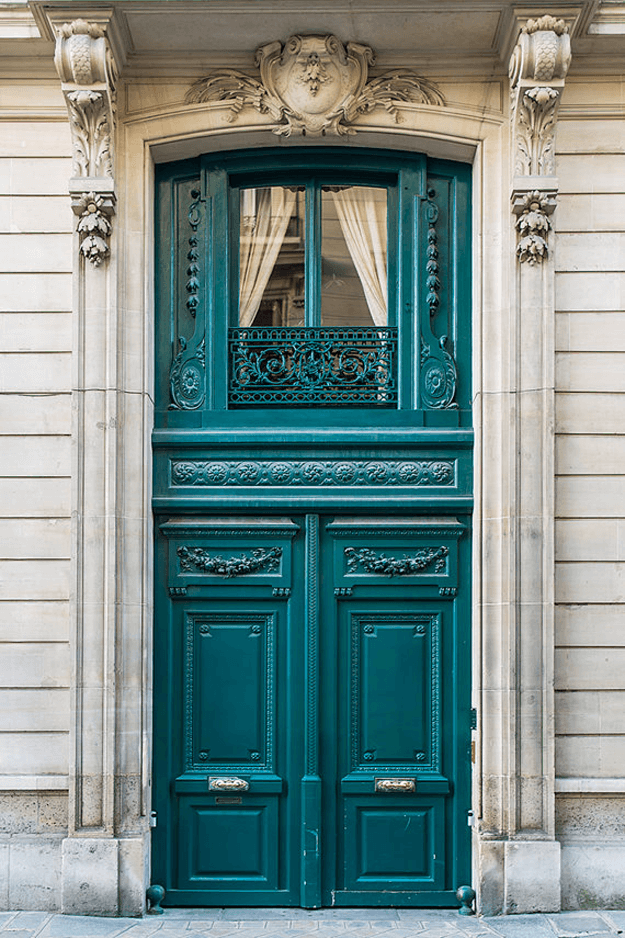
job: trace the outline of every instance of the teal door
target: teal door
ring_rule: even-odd
[[[282,148],[278,151],[224,154],[159,168],[157,175],[157,335],[153,505],[156,531],[152,881],[167,888],[166,904],[210,906],[456,906],[455,889],[470,881],[470,531],[472,480],[468,221],[470,186],[469,168],[416,155],[338,148]]]
[[[162,581],[169,593],[169,614],[163,617],[156,664],[157,714],[165,732],[157,735],[157,878],[166,885],[170,902],[189,905],[443,905],[453,903],[454,889],[468,878],[469,739],[467,587],[457,577],[465,549],[466,527],[455,519],[343,517],[310,514],[305,517],[170,519],[162,524]]]

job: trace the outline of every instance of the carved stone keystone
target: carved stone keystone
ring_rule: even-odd
[[[115,210],[114,175],[114,129],[116,68],[103,28],[98,24],[79,19],[58,28],[55,55],[55,63],[68,110],[73,150],[73,176],[69,185],[74,213],[79,217],[77,228],[80,238],[80,252],[93,265],[98,267],[109,252],[109,239],[112,228],[110,220]]]
[[[396,121],[400,120],[399,105],[404,102],[432,105],[445,105],[444,98],[435,84],[408,69],[395,70],[368,81],[368,69],[375,63],[375,55],[371,47],[352,42],[344,44],[334,35],[294,35],[284,43],[276,41],[261,46],[256,52],[255,63],[260,71],[260,80],[236,70],[214,70],[191,86],[186,97],[187,104],[228,101],[230,109],[229,121],[234,122],[244,107],[251,106],[262,114],[268,114],[279,125],[272,130],[277,135],[344,135],[357,133],[352,123],[361,115],[383,106]]]

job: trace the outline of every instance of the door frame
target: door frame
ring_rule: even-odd
[[[98,268],[87,265],[74,244],[74,389],[72,504],[74,521],[72,577],[73,714],[70,755],[70,833],[65,843],[64,882],[74,898],[73,880],[97,858],[104,908],[140,915],[150,877],[149,858],[151,795],[153,562],[150,465],[153,387],[153,164],[235,147],[254,148],[272,142],[270,119],[255,114],[252,122],[229,125],[226,105],[182,110],[177,98],[163,99],[158,85],[145,85],[143,101],[117,112],[117,214],[114,219],[110,261]],[[559,890],[559,847],[554,834],[555,787],[553,717],[553,423],[553,260],[551,252],[541,271],[542,299],[529,309],[521,304],[521,282],[530,272],[517,266],[508,196],[512,186],[508,117],[502,108],[481,109],[465,103],[442,109],[405,104],[400,125],[379,108],[349,145],[410,149],[473,164],[475,501],[473,556],[473,701],[478,711],[474,773],[474,882],[483,911],[531,909],[536,887]],[[523,537],[534,519],[539,519],[540,548],[531,559],[524,554]],[[70,911],[94,911],[92,894],[71,900]],[[535,407],[519,407],[518,388],[534,389]],[[540,884],[522,871],[539,870]]]

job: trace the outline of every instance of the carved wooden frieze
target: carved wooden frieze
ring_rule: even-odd
[[[227,101],[230,109],[229,121],[234,122],[244,107],[252,107],[260,113],[269,115],[278,125],[272,131],[281,137],[296,134],[315,136],[355,134],[357,129],[353,125],[359,116],[382,106],[398,122],[401,102],[441,106],[445,104],[443,96],[434,83],[407,69],[393,70],[369,81],[367,72],[376,60],[371,47],[352,42],[344,44],[334,35],[294,35],[284,43],[276,41],[263,45],[256,52],[255,63],[260,72],[260,78],[251,77],[235,69],[215,70],[194,83],[187,93],[186,102],[193,104],[217,101]]]

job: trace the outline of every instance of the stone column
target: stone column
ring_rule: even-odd
[[[124,717],[130,703],[139,727],[142,721],[136,693],[125,699],[122,581],[124,532],[121,417],[123,402],[120,344],[120,322],[116,294],[114,216],[115,212],[115,87],[119,64],[119,49],[111,41],[113,13],[109,10],[95,13],[98,21],[77,19],[70,23],[54,22],[54,10],[49,13],[50,24],[56,35],[55,61],[68,111],[73,147],[73,175],[69,182],[71,205],[77,218],[74,248],[73,325],[73,534],[72,642],[73,658],[69,835],[63,845],[62,911],[69,913],[139,914],[144,907],[146,837],[145,808],[138,797],[130,810],[136,817],[119,816],[120,787],[128,782]],[[141,762],[141,734],[135,759]],[[125,837],[125,830],[132,830],[134,838]],[[125,809],[130,799],[122,797]]]
[[[548,15],[528,21],[522,30],[510,61],[513,178],[511,197],[515,247],[509,369],[510,438],[501,445],[507,452],[510,515],[507,520],[506,545],[502,559],[501,630],[489,616],[483,638],[484,656],[499,655],[500,671],[484,663],[484,691],[499,702],[499,717],[483,721],[483,768],[484,806],[480,823],[478,874],[483,912],[557,911],[560,907],[560,846],[554,832],[555,783],[553,662],[554,652],[554,279],[552,220],[558,187],[554,163],[554,147],[557,113],[571,55],[567,24]]]

